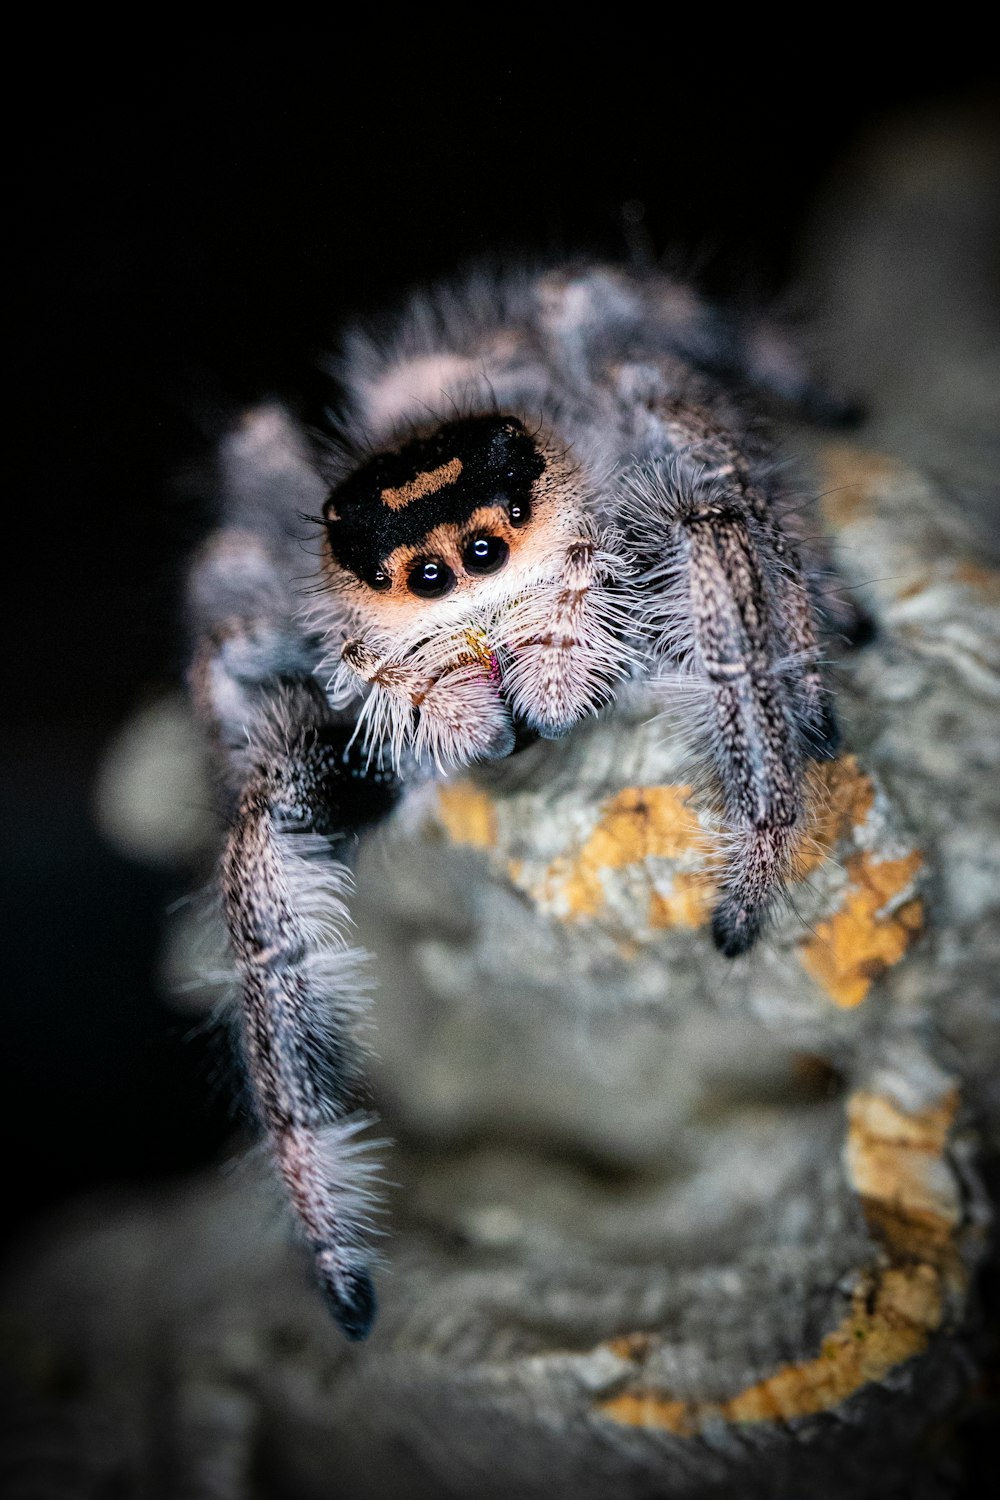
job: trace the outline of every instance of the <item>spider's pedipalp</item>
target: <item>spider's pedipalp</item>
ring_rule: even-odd
[[[490,654],[483,652],[487,662],[478,661],[465,640],[450,641],[450,651],[438,643],[432,651],[416,649],[405,661],[382,655],[363,639],[352,639],[343,647],[342,666],[369,688],[355,728],[369,754],[386,746],[394,765],[400,766],[410,745],[417,761],[429,762],[443,771],[479,760],[502,758],[513,749],[514,733],[509,710],[501,698],[488,665]]]
[[[536,589],[515,605],[505,622],[505,642],[512,655],[504,674],[504,688],[516,715],[545,738],[558,738],[588,713],[596,711],[613,696],[614,683],[624,677],[637,660],[628,638],[635,624],[625,596],[609,587],[624,581],[628,570],[611,534],[603,538],[582,529],[565,547],[559,573],[550,584]]]

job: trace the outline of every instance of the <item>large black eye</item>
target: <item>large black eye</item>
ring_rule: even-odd
[[[438,559],[429,558],[418,562],[410,571],[407,582],[410,591],[422,598],[439,598],[451,591],[455,584],[455,574],[447,564]]]
[[[530,502],[526,499],[517,499],[510,502],[507,510],[511,525],[517,528],[524,526],[530,520],[531,514]]]
[[[467,543],[463,553],[463,561],[467,572],[475,574],[491,574],[502,568],[509,558],[509,548],[506,542],[497,536],[485,535],[474,538]]]
[[[368,575],[366,580],[371,588],[377,591],[383,591],[387,589],[391,586],[391,578],[387,572],[381,567],[376,567],[374,571]]]

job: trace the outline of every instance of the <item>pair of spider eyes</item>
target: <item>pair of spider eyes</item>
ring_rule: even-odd
[[[408,590],[421,598],[430,599],[444,597],[454,586],[457,578],[453,569],[441,559],[427,558],[419,561],[412,567],[407,577]],[[499,571],[509,559],[509,546],[502,538],[490,535],[472,537],[463,550],[462,559],[465,570],[472,575],[488,575]],[[377,569],[371,581],[373,587],[380,591],[390,587],[391,579],[383,569]]]

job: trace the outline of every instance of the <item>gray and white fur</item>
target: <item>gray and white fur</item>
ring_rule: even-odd
[[[363,980],[349,937],[350,862],[357,836],[389,812],[404,788],[454,767],[510,754],[526,736],[559,737],[622,691],[647,688],[651,714],[682,684],[720,792],[724,869],[712,933],[721,952],[735,957],[753,946],[783,888],[803,821],[806,762],[834,754],[837,734],[820,657],[819,561],[807,558],[747,390],[819,410],[824,405],[792,351],[767,324],[727,321],[673,280],[596,265],[469,282],[414,299],[389,334],[351,333],[335,363],[348,416],[315,466],[291,421],[275,408],[253,414],[222,448],[223,523],[194,564],[190,594],[198,641],[191,675],[194,697],[214,746],[231,824],[220,871],[224,905],[243,998],[242,1042],[256,1108],[333,1312],[349,1338],[365,1337],[375,1314],[370,1268],[376,1166],[364,1147]],[[318,569],[296,542],[305,512],[317,518]]]

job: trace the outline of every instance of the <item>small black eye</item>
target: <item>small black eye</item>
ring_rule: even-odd
[[[366,580],[371,588],[377,591],[383,591],[387,589],[391,586],[391,579],[388,573],[379,566],[369,576]]]
[[[508,515],[512,526],[521,527],[527,524],[531,517],[531,508],[528,499],[518,499],[510,502],[508,509]]]
[[[409,590],[421,598],[439,598],[451,591],[455,583],[455,575],[451,568],[441,560],[432,558],[420,561],[411,570],[408,576],[407,583]]]
[[[509,548],[506,542],[497,536],[483,535],[472,539],[466,546],[463,553],[463,562],[468,572],[475,574],[491,574],[502,568],[508,560]]]

